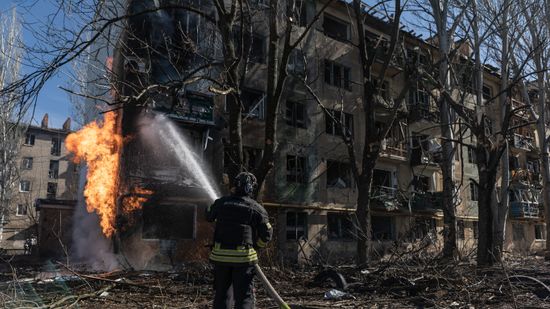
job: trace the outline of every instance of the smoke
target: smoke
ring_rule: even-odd
[[[117,259],[111,247],[111,241],[103,235],[99,222],[99,217],[95,212],[89,213],[86,209],[86,203],[83,195],[83,191],[86,180],[87,169],[84,164],[80,169],[77,203],[73,218],[72,249],[72,258],[74,262],[85,264],[93,270],[98,271],[111,271],[119,266]]]

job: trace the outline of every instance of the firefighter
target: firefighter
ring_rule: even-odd
[[[244,171],[235,177],[235,187],[232,194],[216,200],[206,211],[207,221],[216,222],[214,237],[214,244],[209,259],[214,265],[214,281],[215,297],[213,305],[214,309],[223,308],[230,308],[231,293],[230,288],[232,286],[235,308],[254,308],[253,278],[255,274],[254,264],[258,263],[257,249],[265,247],[272,237],[272,228],[269,222],[267,212],[261,205],[250,197],[257,186],[257,180],[253,174]]]

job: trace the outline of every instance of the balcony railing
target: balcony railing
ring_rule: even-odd
[[[407,148],[406,143],[399,141],[394,141],[392,138],[388,138],[383,141],[382,150],[381,152],[383,156],[384,155],[395,156],[403,158],[407,158]]]
[[[510,136],[510,142],[514,148],[529,150],[533,147],[533,138],[528,136],[521,135],[514,132],[514,136]]]
[[[412,196],[411,207],[413,211],[435,211],[443,209],[443,197],[442,192],[413,192]]]
[[[510,203],[510,216],[513,218],[539,218],[540,212],[540,208],[538,203],[526,202],[521,202],[515,201]]]
[[[384,198],[393,199],[397,197],[397,188],[382,186],[373,185],[374,190],[373,191],[373,197],[376,198]]]
[[[439,123],[440,121],[439,113],[435,111],[430,111],[425,105],[419,104],[410,104],[408,105],[409,115],[409,119],[414,122],[415,121],[426,120],[430,122]]]

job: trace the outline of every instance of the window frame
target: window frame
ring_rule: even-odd
[[[57,194],[58,184],[55,182],[48,182],[47,185],[47,190],[46,195],[47,193],[47,199],[55,199],[57,198]],[[53,192],[50,191],[51,188],[54,188]],[[53,194],[53,198],[52,196]]]
[[[327,212],[327,236],[328,240],[350,241],[354,241],[355,227],[353,221],[348,214],[335,212]],[[331,232],[336,228],[336,234]],[[335,227],[330,225],[335,223],[337,226]],[[345,227],[348,226],[349,228]]]
[[[324,59],[323,64],[323,70],[324,80],[325,84],[335,87],[339,89],[343,89],[347,91],[352,91],[351,78],[351,68],[344,65],[328,59]]]
[[[19,217],[26,216],[28,213],[28,208],[23,204],[17,204],[16,209],[16,213],[15,215]]]
[[[350,42],[351,36],[351,24],[331,14],[329,14],[325,12],[323,15],[322,27],[324,35],[325,35],[335,40],[343,42]],[[332,21],[333,22],[342,24],[346,29],[346,33],[344,38],[334,34],[338,31],[336,31],[332,32],[327,29],[326,24],[327,19]]]
[[[33,166],[33,157],[23,157],[22,160],[21,165],[21,169],[24,170],[32,170]]]
[[[535,224],[534,227],[534,239],[538,241],[541,241],[546,240],[546,236],[545,229],[543,224]],[[540,232],[540,238],[538,235]],[[541,230],[538,230],[539,229]]]
[[[24,145],[29,146],[33,146],[35,145],[36,135],[32,133],[26,133],[25,138]]]
[[[286,179],[287,183],[302,184],[306,184],[308,181],[307,166],[307,162],[306,157],[291,154],[287,154],[286,159]],[[294,166],[290,166],[294,160]],[[294,170],[288,170],[292,168]]]
[[[335,189],[333,188],[342,189],[351,189],[354,184],[350,163],[335,160],[331,160],[327,159],[326,162],[326,183],[325,187],[328,189]],[[340,187],[333,184],[329,184],[329,168],[335,169],[348,175],[343,175],[339,174],[339,176],[346,176],[347,180],[341,177],[337,178],[343,179],[345,185],[344,187]]]
[[[354,121],[353,114],[337,110],[330,109],[326,109],[326,112],[324,113],[325,119],[325,133],[332,135],[341,136],[341,132],[340,124],[343,124],[346,129],[346,136],[352,138],[353,138],[354,134]],[[339,124],[332,118],[338,119],[341,123]],[[329,113],[332,117],[328,116]]]
[[[473,182],[470,182],[469,186],[470,196],[470,201],[474,201],[478,202],[479,200],[479,189],[477,184]]]
[[[54,156],[60,156],[61,154],[62,143],[62,139],[59,137],[52,137],[51,142],[52,144],[50,154]]]
[[[31,191],[31,181],[29,180],[20,180],[19,185],[19,192],[23,193],[27,193]],[[24,190],[23,188],[23,184],[26,183],[28,187],[27,190]]]
[[[307,128],[306,119],[307,112],[306,109],[306,104],[290,100],[287,100],[285,107],[285,121],[288,126],[305,129]],[[299,118],[298,106],[301,108],[301,121],[297,118]]]
[[[286,222],[285,229],[285,241],[295,241],[300,240],[303,236],[304,240],[308,238],[308,213],[304,211],[287,211],[285,215]],[[294,216],[294,225],[289,224],[290,219],[289,215]],[[302,224],[300,227],[299,216],[303,216]],[[291,238],[288,236],[294,234]],[[299,235],[300,231],[303,234]]]

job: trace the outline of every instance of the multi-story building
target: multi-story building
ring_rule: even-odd
[[[48,117],[46,113],[40,126],[29,126],[23,136],[18,160],[20,165],[18,186],[14,190],[9,208],[0,227],[0,248],[5,249],[13,253],[29,252],[30,245],[35,245],[38,234],[37,226],[38,220],[35,204],[37,199],[52,200],[75,200],[78,180],[78,170],[69,157],[63,141],[70,132],[70,118],[66,120],[61,129],[48,127]],[[50,226],[53,231],[61,227]]]
[[[355,252],[353,215],[357,199],[357,191],[351,172],[347,150],[339,133],[343,124],[356,143],[356,149],[362,149],[365,121],[361,103],[362,91],[356,28],[347,3],[339,0],[326,8],[291,58],[288,77],[283,101],[278,112],[278,146],[274,168],[266,180],[263,203],[273,217],[276,230],[276,249],[280,257],[296,260],[323,255],[325,259],[352,256]],[[409,243],[428,238],[436,244],[443,230],[441,157],[439,113],[430,91],[419,84],[411,86],[407,98],[407,108],[402,110],[382,148],[373,178],[372,227],[375,250],[381,254],[396,241]],[[177,165],[169,161],[167,152],[155,150],[150,154],[137,150],[138,157],[131,158],[133,146],[126,146],[123,168],[127,169],[125,181],[132,179],[158,193],[145,204],[137,228],[127,229],[154,249],[162,247],[162,239],[177,239],[187,253],[191,244],[201,247],[207,240],[204,234],[209,230],[197,214],[207,201],[184,195]],[[194,13],[177,14],[168,10],[137,15],[121,38],[125,49],[115,51],[112,66],[123,95],[135,94],[147,84],[177,80],[193,64],[188,56],[170,59],[164,57],[166,45],[154,35],[161,26],[168,29],[179,22],[186,27],[177,28],[187,33],[200,50],[217,47],[197,38],[208,29],[207,23]],[[148,104],[154,109],[169,113],[192,139],[198,150],[210,163],[217,182],[221,184],[224,160],[230,160],[229,152],[223,150],[229,134],[224,126],[228,117],[225,106],[230,97],[209,92],[206,84],[188,85],[171,94],[155,93]],[[253,17],[254,30],[250,62],[241,96],[243,107],[243,137],[245,166],[253,170],[259,162],[264,142],[268,36],[263,11]],[[457,146],[455,169],[457,193],[458,243],[462,250],[475,248],[478,216],[477,170],[474,150],[466,145]],[[534,250],[540,247],[536,240],[544,235],[536,194],[524,193],[523,184],[512,186],[507,244],[509,248]],[[511,142],[511,168],[516,171],[521,163],[532,181],[537,169],[532,150],[537,146],[530,127],[519,129]],[[404,39],[404,53],[399,54],[403,61],[423,66],[432,66],[429,55],[438,55],[436,46],[407,32],[401,32]],[[409,81],[398,66],[390,66],[384,85],[383,101],[396,97]],[[298,34],[318,11],[324,1],[303,1],[294,26]],[[365,21],[369,39],[374,38],[382,44],[387,40],[387,23],[371,15]],[[129,136],[137,132],[134,124],[140,113],[140,107],[125,106],[122,112],[122,133]],[[484,72],[483,98],[488,101],[499,89],[499,75],[488,66]],[[458,118],[454,128],[466,144],[475,144],[475,138]],[[475,99],[465,73],[465,106],[473,111]],[[308,84],[332,117],[328,116],[305,88],[302,74],[308,74]],[[491,104],[491,127],[496,131],[501,115],[496,104]],[[173,46],[189,44],[165,30]],[[130,0],[128,10],[133,12],[145,8]],[[467,62],[468,49],[465,45],[460,50]],[[379,116],[380,121],[387,119],[382,107]],[[219,51],[209,51],[208,56],[219,57]],[[512,171],[513,181],[522,173]],[[374,70],[380,70],[380,65],[375,63]],[[127,243],[135,243],[134,237]],[[259,1],[253,5],[264,5]]]

